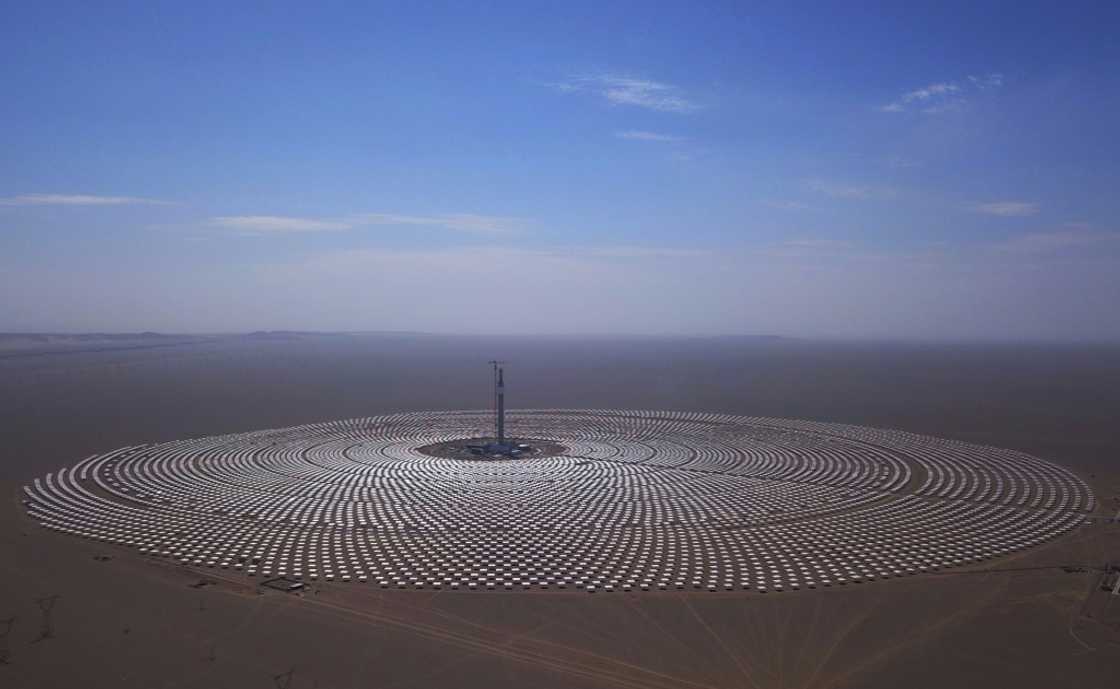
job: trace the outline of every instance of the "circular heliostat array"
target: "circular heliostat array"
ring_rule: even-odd
[[[1095,502],[1086,484],[1061,467],[1022,453],[899,432],[823,423],[707,414],[603,410],[541,410],[510,413],[508,431],[519,438],[547,440],[564,449],[559,455],[515,459],[441,458],[419,451],[429,445],[488,434],[491,418],[484,412],[410,413],[123,448],[36,480],[25,488],[27,512],[46,528],[126,546],[189,565],[239,570],[251,575],[410,588],[627,591],[678,589],[776,591],[863,582],[979,562],[1044,542],[1079,525]]]

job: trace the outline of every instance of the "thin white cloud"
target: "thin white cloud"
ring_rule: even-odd
[[[999,201],[976,204],[973,208],[974,212],[1003,217],[1024,217],[1036,215],[1039,211],[1039,205],[1036,203],[1020,201]]]
[[[854,256],[871,256],[870,252],[862,250],[855,244],[845,240],[818,238],[796,238],[758,249],[757,254],[785,259],[823,259],[834,258],[839,255]]]
[[[833,250],[854,248],[855,245],[851,242],[846,240],[824,239],[814,238],[804,238],[800,239],[793,239],[784,243],[783,246],[796,248],[811,249],[826,249]]]
[[[632,246],[609,246],[584,249],[577,252],[591,257],[614,258],[694,258],[711,255],[709,251],[701,249],[695,249],[664,247]]]
[[[922,108],[921,112],[927,114],[937,114],[941,113],[962,111],[965,107],[966,101],[962,99],[947,100]]]
[[[623,105],[639,107],[656,111],[680,113],[687,113],[699,109],[700,105],[681,94],[681,90],[675,85],[647,79],[611,74],[574,76],[563,82],[551,84],[553,88],[563,93],[589,92],[598,94],[613,105]]]
[[[950,262],[970,259],[984,259],[1019,260],[1025,258],[1056,258],[1076,254],[1101,258],[1108,256],[1120,257],[1120,231],[1101,231],[1080,223],[1069,223],[1051,231],[1026,233],[999,241],[982,241],[971,243],[941,243],[923,248],[888,250],[878,250],[869,245],[846,240],[808,237],[791,239],[762,249],[763,253],[809,256],[841,253],[854,258],[869,259],[876,258],[894,261],[915,261],[944,260]]]
[[[997,244],[993,247],[1002,252],[1018,254],[1036,254],[1057,253],[1085,249],[1120,248],[1120,232],[1107,232],[1087,230],[1074,227],[1050,232],[1030,233]]]
[[[932,113],[949,109],[953,107],[958,107],[963,102],[959,96],[961,88],[958,84],[951,82],[939,82],[904,93],[896,100],[879,108],[882,112],[903,112],[914,107],[918,107],[924,112]]]
[[[990,73],[986,75],[970,75],[967,77],[970,83],[979,89],[983,89],[999,87],[1003,85],[1003,75],[999,73]]]
[[[800,201],[784,200],[769,200],[763,203],[768,206],[776,209],[794,211],[809,209],[809,205]]]
[[[901,101],[904,103],[928,101],[932,99],[944,97],[959,92],[960,88],[957,84],[950,82],[942,82],[933,84],[907,93],[902,96]]]
[[[331,231],[350,229],[353,225],[343,221],[281,216],[251,215],[253,216],[221,216],[210,219],[209,224],[216,226],[237,230],[243,233],[252,234],[293,233]]]
[[[81,194],[24,194],[8,197],[0,198],[0,206],[109,206],[132,205],[168,205],[170,202],[146,198],[127,196],[108,196]]]
[[[967,102],[969,93],[1003,86],[1003,75],[998,73],[990,73],[985,75],[970,75],[962,81],[950,81],[936,82],[904,93],[893,101],[878,108],[881,112],[898,113],[916,109],[928,114],[933,114],[962,109]]]
[[[893,169],[901,169],[918,168],[923,166],[923,163],[917,160],[903,156],[895,155],[887,157],[886,162],[887,166]]]
[[[458,231],[482,234],[503,235],[516,233],[527,227],[528,221],[523,218],[469,214],[409,215],[395,214],[371,213],[354,216],[355,224],[378,225],[407,225],[436,227]]]
[[[436,227],[455,231],[489,235],[506,235],[518,232],[528,224],[526,220],[519,218],[470,214],[413,215],[378,213],[367,213],[338,218],[315,218],[265,215],[221,216],[212,218],[208,221],[209,225],[231,229],[244,234],[259,235],[349,230],[361,227],[378,226],[415,226]]]
[[[812,179],[807,182],[809,189],[833,198],[851,200],[869,200],[893,196],[894,192],[892,189],[867,185],[857,185],[833,182],[826,180]]]
[[[615,132],[615,136],[622,139],[631,140],[659,142],[677,142],[682,140],[682,137],[667,134],[638,130],[628,130],[626,131]]]

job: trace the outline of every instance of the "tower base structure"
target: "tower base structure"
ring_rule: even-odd
[[[568,447],[556,441],[538,438],[507,438],[503,443],[492,437],[470,437],[436,443],[418,448],[419,453],[441,458],[474,461],[497,461],[517,459],[538,459],[563,455],[569,451]]]
[[[473,454],[481,456],[489,456],[518,457],[524,454],[532,452],[532,446],[527,443],[522,443],[507,439],[502,439],[490,442],[482,443],[471,443],[466,445],[467,449]]]

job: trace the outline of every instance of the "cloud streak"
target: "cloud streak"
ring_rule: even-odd
[[[461,232],[485,235],[508,235],[517,233],[528,225],[527,221],[520,218],[460,213],[456,214],[414,215],[379,213],[366,213],[339,218],[315,218],[267,215],[221,216],[210,218],[207,224],[237,231],[241,234],[259,236],[292,233],[311,233],[350,230],[362,227],[381,226],[405,226],[432,227]]]
[[[482,215],[465,213],[428,215],[413,215],[370,213],[354,216],[354,222],[359,225],[414,226],[434,227],[461,232],[494,235],[509,235],[522,231],[528,224],[527,220],[515,217]]]
[[[285,216],[252,215],[250,216],[221,216],[210,219],[209,224],[215,226],[237,230],[246,234],[262,235],[277,233],[292,233],[334,231],[350,229],[353,225],[347,222]]]
[[[888,188],[865,185],[856,185],[844,183],[839,183],[817,179],[812,179],[807,182],[809,189],[835,199],[854,200],[871,200],[879,198],[887,198],[894,195],[894,190]]]
[[[617,132],[614,134],[618,138],[629,140],[657,142],[678,142],[684,139],[679,136],[640,130],[628,130]]]
[[[1082,250],[1115,249],[1120,248],[1120,232],[1105,232],[1071,228],[1056,231],[1027,234],[993,245],[998,251],[1015,254],[1029,254],[1033,255],[1070,252]]]
[[[1003,85],[1003,76],[997,72],[983,75],[969,75],[965,80],[937,82],[906,92],[890,103],[879,107],[881,112],[896,113],[906,112],[916,109],[924,113],[933,114],[960,109],[967,103],[969,93],[997,88]]]
[[[583,92],[597,94],[612,105],[631,106],[660,112],[689,113],[699,109],[700,105],[684,96],[678,86],[653,80],[612,74],[573,76],[566,81],[551,85],[562,93],[578,93]]]
[[[634,246],[606,246],[580,250],[580,253],[592,257],[622,259],[653,259],[657,258],[678,259],[707,257],[711,255],[710,251],[702,249],[697,249],[666,247]]]
[[[111,206],[134,205],[171,205],[168,201],[129,196],[110,196],[79,194],[25,194],[0,198],[0,206]]]
[[[774,199],[765,201],[763,203],[772,208],[789,211],[797,211],[809,209],[809,205],[803,202],[791,200]]]
[[[976,204],[973,208],[974,212],[1001,217],[1024,217],[1036,215],[1039,211],[1039,207],[1036,203],[1020,201],[999,201]]]

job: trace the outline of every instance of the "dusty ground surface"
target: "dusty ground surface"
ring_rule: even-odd
[[[793,417],[892,427],[1020,449],[1071,467],[1093,485],[1106,518],[1120,511],[1118,350],[1104,348],[1038,349],[811,346],[799,343],[626,341],[605,343],[521,341],[498,352],[495,342],[428,339],[400,342],[391,337],[344,341],[316,338],[5,359],[0,369],[0,452],[5,500],[0,508],[0,634],[14,620],[0,642],[0,687],[567,687],[1114,687],[1120,674],[1120,598],[1098,590],[1099,565],[1120,558],[1120,524],[1099,523],[1026,554],[984,565],[995,571],[953,572],[820,590],[771,594],[398,592],[341,584],[320,586],[302,596],[258,590],[253,580],[148,561],[130,552],[43,532],[23,517],[16,498],[21,482],[100,450],[127,444],[407,409],[481,407],[488,397],[486,360],[500,354],[522,371],[508,385],[516,406],[556,406],[678,408]]]

